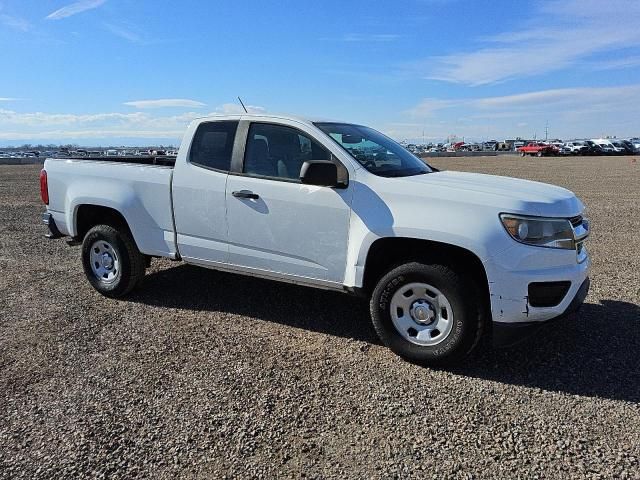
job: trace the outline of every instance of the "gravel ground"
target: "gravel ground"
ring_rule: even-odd
[[[433,159],[436,167],[502,174],[556,183],[576,191],[586,203],[594,232],[588,244],[593,257],[592,290],[580,314],[511,349],[493,350],[486,345],[462,367],[442,371],[408,364],[380,345],[370,326],[365,302],[343,295],[215,272],[155,259],[142,288],[125,301],[107,300],[92,290],[83,277],[78,248],[43,238],[36,166],[0,166],[0,478],[218,478],[222,477],[491,478],[640,478],[640,164],[627,157],[530,159],[515,157]]]

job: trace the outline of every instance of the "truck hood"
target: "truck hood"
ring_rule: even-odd
[[[406,192],[431,197],[436,195],[440,197],[445,196],[450,197],[452,201],[474,204],[482,204],[494,206],[498,210],[506,212],[553,217],[567,217],[580,214],[585,209],[583,205],[573,192],[564,188],[544,183],[507,177],[482,174],[451,171],[442,171],[428,174],[405,177],[400,178],[402,185],[397,185]]]

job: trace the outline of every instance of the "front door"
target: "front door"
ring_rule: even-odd
[[[249,128],[242,173],[229,175],[227,186],[227,214],[229,242],[229,263],[246,269],[277,272],[292,276],[341,283],[345,274],[351,195],[350,187],[341,189],[300,184],[299,175],[303,161],[330,159],[331,154],[308,134],[291,126],[269,123],[252,123]]]

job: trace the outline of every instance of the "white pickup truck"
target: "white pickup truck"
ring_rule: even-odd
[[[89,282],[104,296],[120,297],[130,292],[142,279],[152,257],[164,257],[210,268],[365,296],[369,300],[373,325],[382,342],[403,357],[431,364],[458,361],[474,348],[483,333],[491,331],[496,343],[508,343],[516,335],[577,310],[587,295],[589,260],[584,244],[589,229],[580,200],[567,189],[530,181],[480,174],[440,171],[429,166],[394,141],[369,127],[346,123],[310,121],[293,117],[245,114],[197,119],[189,126],[175,160],[152,160],[141,157],[97,159],[47,159],[41,174],[41,194],[48,211],[43,216],[53,238],[68,236],[82,243],[82,263]]]

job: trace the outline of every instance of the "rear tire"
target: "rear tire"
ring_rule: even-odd
[[[391,270],[379,280],[373,292],[370,303],[370,312],[374,328],[382,342],[397,354],[412,361],[433,365],[453,364],[461,360],[473,350],[482,336],[483,326],[478,288],[476,284],[447,266],[416,263],[407,263]]]
[[[105,296],[115,298],[124,296],[134,289],[144,276],[146,261],[145,257],[138,249],[128,230],[118,228],[108,225],[97,225],[90,229],[85,236],[82,245],[82,261],[85,274],[91,285],[100,293]]]

